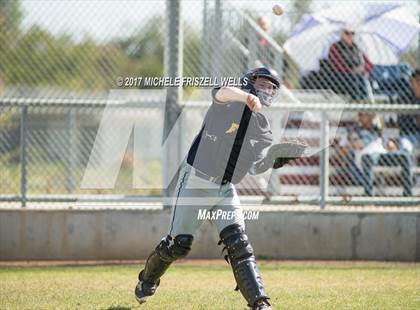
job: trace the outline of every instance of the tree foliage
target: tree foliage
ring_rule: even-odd
[[[70,34],[53,35],[50,31],[38,25],[34,25],[26,30],[22,30],[21,23],[23,15],[19,1],[0,0],[0,80],[7,87],[23,87],[27,88],[46,87],[53,87],[79,91],[97,91],[115,87],[115,79],[120,76],[163,76],[163,41],[160,29],[162,22],[161,17],[152,17],[139,31],[124,39],[114,38],[104,42],[100,42],[91,37],[87,36],[80,41],[75,41]]]

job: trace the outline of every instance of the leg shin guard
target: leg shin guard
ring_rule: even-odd
[[[177,235],[173,240],[171,236],[164,237],[159,244],[155,249],[150,255],[147,260],[146,265],[144,269],[139,275],[139,280],[143,280],[149,282],[158,283],[160,278],[165,272],[173,261],[185,257],[190,251],[193,240],[193,235]]]
[[[220,234],[220,240],[219,244],[223,242],[227,250],[228,256],[238,288],[248,303],[248,306],[253,307],[259,300],[267,300],[268,296],[266,295],[253,252],[253,250],[244,231],[240,225],[234,224],[223,229]]]

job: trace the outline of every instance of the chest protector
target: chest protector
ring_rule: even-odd
[[[244,103],[236,102],[232,102],[224,105],[213,103],[210,107],[205,117],[202,128],[193,143],[188,154],[188,163],[208,175],[214,177],[221,177],[221,182],[231,182],[235,184],[240,182],[243,177],[247,174],[253,163],[263,157],[262,151],[272,143],[272,133],[267,119],[263,114],[252,112]]]

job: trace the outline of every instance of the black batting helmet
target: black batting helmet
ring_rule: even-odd
[[[281,83],[278,75],[276,71],[265,67],[261,67],[259,68],[253,69],[247,72],[242,76],[241,81],[241,87],[243,90],[247,90],[251,93],[259,97],[262,104],[266,106],[271,106],[272,100],[276,95]],[[272,93],[268,93],[264,91],[258,90],[255,88],[254,83],[258,77],[264,78],[268,80],[272,83],[273,87]]]

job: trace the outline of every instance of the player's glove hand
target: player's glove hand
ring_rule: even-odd
[[[306,142],[302,139],[295,138],[297,139],[288,139],[281,142],[282,143],[272,145],[268,151],[266,157],[266,162],[270,165],[275,169],[279,169],[290,161],[298,158],[302,156],[305,150],[308,146]]]
[[[264,172],[271,168],[278,169],[285,165],[290,161],[302,156],[304,152],[308,145],[304,140],[300,139],[288,139],[281,142],[282,143],[272,145],[269,149],[266,156],[262,160],[255,164],[253,170],[254,174],[259,174]]]

